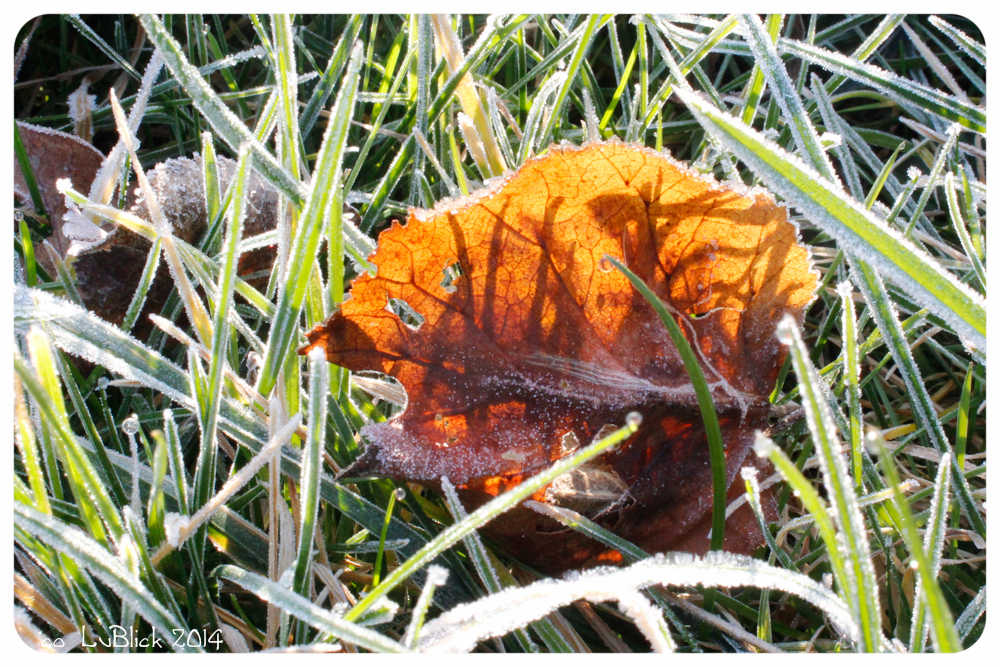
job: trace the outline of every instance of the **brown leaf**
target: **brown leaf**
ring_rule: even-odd
[[[117,324],[122,322],[138,285],[151,245],[148,239],[120,227],[106,242],[81,254],[74,263],[80,293],[88,307],[110,322]],[[174,236],[192,244],[207,227],[207,218],[201,160],[199,156],[193,159],[183,158],[170,159],[159,164],[147,174],[165,217],[172,223]],[[276,224],[278,192],[254,173],[251,177],[251,194],[248,200],[244,233],[244,239],[273,229]],[[165,263],[161,264],[147,298],[146,312],[157,312],[165,301],[173,284]],[[240,275],[251,273],[273,263],[274,252],[273,248],[264,248],[242,255],[239,267]],[[220,157],[217,161],[221,193],[225,190],[235,173],[236,162]],[[130,209],[141,218],[151,219],[140,190],[136,188],[130,195]],[[145,326],[145,318],[140,318],[140,325]]]
[[[101,227],[110,234],[101,244],[83,251],[71,260],[80,294],[88,308],[104,319],[115,324],[122,322],[138,286],[151,245],[148,240],[126,229],[106,223]],[[71,241],[64,233],[66,208],[63,196],[56,190],[56,181],[69,177],[75,190],[87,194],[105,156],[76,136],[24,123],[17,124],[53,229],[49,241],[65,260]],[[166,160],[148,172],[148,177],[166,218],[172,223],[174,236],[190,243],[195,241],[207,226],[201,156]],[[253,173],[244,229],[244,239],[272,229],[276,226],[278,192],[260,177]],[[158,312],[169,294],[172,283],[166,265],[162,263],[147,296],[144,312]],[[262,248],[241,256],[239,271],[242,276],[263,270],[274,264],[274,248]],[[231,159],[218,158],[220,187],[223,193],[235,174],[236,164]],[[150,219],[145,203],[137,187],[127,197],[127,207],[144,220]],[[26,204],[30,204],[30,194],[15,157],[14,193]],[[47,253],[39,252],[36,257],[51,276],[56,274]],[[138,322],[136,333],[142,338],[150,327],[143,316]],[[266,285],[266,279],[256,281],[255,286]]]
[[[619,449],[551,485],[540,497],[576,509],[651,553],[676,549],[705,550],[711,513],[711,472],[703,423],[687,372],[661,321],[623,275],[600,261],[605,254],[621,259],[670,307],[700,356],[724,433],[731,496],[739,495],[743,482],[734,481],[751,448],[754,430],[766,426],[771,392],[785,353],[774,337],[775,326],[786,312],[801,319],[817,285],[807,252],[797,241],[797,231],[769,194],[712,183],[659,153],[615,142],[553,149],[488,190],[428,211],[412,211],[406,226],[396,224],[382,233],[372,259],[378,275],[357,278],[340,312],[308,334],[310,346],[324,346],[329,361],[356,371],[380,371],[401,381],[409,401],[400,417],[362,428],[367,450],[346,475],[381,476],[432,484],[444,476],[463,487],[464,500],[476,506],[598,436],[606,425],[619,426],[633,409],[645,416],[641,430]],[[486,531],[521,559],[551,571],[620,560],[619,554],[577,533],[565,530],[520,507],[489,525]],[[746,553],[761,541],[751,514],[731,518],[725,547]],[[419,327],[404,322],[394,311],[418,313]]]
[[[62,217],[66,212],[64,197],[56,190],[56,182],[65,177],[72,182],[74,189],[86,193],[104,159],[103,155],[90,144],[73,135],[18,121],[18,129],[53,231],[48,240],[61,256],[65,256],[71,242],[62,232]],[[30,193],[16,156],[14,156],[14,190],[17,197],[27,206],[32,206]],[[38,252],[36,257],[51,276],[56,272],[45,252]]]

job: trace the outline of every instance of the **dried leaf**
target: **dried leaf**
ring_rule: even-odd
[[[735,476],[751,448],[754,430],[767,426],[770,394],[785,354],[773,333],[785,312],[801,319],[816,290],[816,276],[794,226],[768,193],[716,183],[653,151],[616,142],[554,148],[481,193],[410,214],[407,224],[385,230],[371,259],[378,275],[357,278],[341,311],[308,334],[310,347],[324,346],[329,361],[356,371],[379,371],[400,380],[409,398],[401,416],[362,428],[367,450],[345,475],[387,477],[433,484],[443,476],[462,486],[465,503],[476,506],[618,424],[634,409],[645,416],[641,430],[615,452],[551,485],[543,498],[573,508],[651,552],[707,549],[711,509],[711,476],[704,427],[687,371],[660,320],[626,278],[601,259],[606,254],[620,259],[668,305],[701,359],[725,438],[730,498],[742,490]],[[489,525],[486,532],[523,560],[552,571],[619,560],[621,555],[521,507]],[[751,515],[737,512],[727,525],[726,549],[747,552],[761,540]]]
[[[97,149],[77,136],[18,121],[17,126],[47,213],[54,230],[48,241],[64,257],[71,241],[63,234],[61,221],[66,209],[63,196],[56,190],[56,182],[63,178],[69,179],[77,190],[87,191],[105,157]],[[31,198],[26,181],[15,155],[14,160],[14,193],[26,206],[31,206]],[[51,275],[55,275],[56,270],[44,253],[38,253],[36,257]]]
[[[142,274],[150,247],[149,240],[124,228],[118,228],[101,244],[82,252],[74,263],[80,294],[88,308],[110,322],[117,324],[123,320]],[[171,159],[159,164],[147,174],[165,216],[172,224],[174,236],[190,243],[195,241],[207,226],[201,157]],[[251,180],[244,232],[245,239],[276,227],[278,192],[254,173]],[[145,312],[158,312],[169,294],[172,284],[166,265],[162,263],[147,297]],[[239,275],[252,273],[272,264],[275,254],[274,248],[262,248],[240,257]],[[217,159],[220,187],[224,192],[235,174],[236,162],[222,157]],[[151,220],[140,190],[136,188],[130,195],[130,209],[142,219]]]
[[[73,228],[74,222],[65,219],[67,211],[64,198],[56,189],[56,181],[69,177],[76,191],[87,193],[105,157],[100,152],[76,136],[19,122],[19,129],[53,228],[49,241],[63,258],[67,257],[71,243],[83,230]],[[122,322],[138,285],[151,246],[148,240],[128,230],[106,222],[101,228],[107,237],[82,251],[72,262],[80,294],[88,308],[104,319],[115,324]],[[172,225],[174,236],[193,243],[207,226],[201,158],[171,159],[159,164],[147,174],[165,215]],[[278,192],[256,174],[251,177],[251,194],[247,204],[244,237],[255,236],[276,227]],[[144,312],[158,312],[169,294],[172,285],[166,265],[161,265],[147,296]],[[275,248],[262,248],[246,253],[240,260],[240,274],[245,275],[264,270],[274,264]],[[150,220],[141,192],[136,189],[127,197],[127,207],[142,219]],[[235,161],[219,157],[218,168],[221,189],[225,190],[235,173]],[[31,202],[27,186],[15,159],[14,185],[17,196],[25,202]],[[43,252],[37,256],[51,276],[56,271]],[[141,335],[150,328],[143,316],[135,332]]]

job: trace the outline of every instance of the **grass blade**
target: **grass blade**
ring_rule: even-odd
[[[942,551],[947,523],[950,490],[949,459],[951,455],[947,453],[942,456],[934,486],[934,493],[931,503],[930,514],[926,525],[923,545],[925,556],[930,562],[933,575],[938,576],[940,572]],[[911,626],[910,653],[923,652],[926,642],[929,626],[925,621],[926,606],[923,595],[915,596]],[[922,583],[919,576],[914,589],[922,590]]]
[[[279,125],[281,129],[281,154],[285,164],[294,179],[298,181],[300,177],[301,156],[300,152],[301,138],[298,119],[298,78],[295,62],[294,40],[292,34],[291,17],[287,14],[276,14],[271,16],[271,21],[275,47],[274,54],[275,61],[273,70],[277,79],[277,90],[279,97]]]
[[[890,38],[895,30],[905,19],[905,14],[890,14],[885,16],[877,27],[870,32],[863,43],[857,47],[850,57],[855,62],[864,63],[884,42]],[[838,73],[832,76],[824,85],[827,95],[831,95],[843,85],[850,78],[844,74]],[[822,32],[815,42],[810,42],[809,46],[823,41]],[[786,40],[781,39],[782,47]]]
[[[984,585],[956,621],[956,629],[963,641],[967,638],[986,609],[986,588]]]
[[[27,341],[32,363],[30,367],[20,354],[15,351],[14,366],[19,380],[37,405],[47,432],[53,438],[58,456],[64,467],[65,474],[88,527],[94,537],[109,544],[105,527],[110,533],[110,540],[117,543],[124,530],[117,507],[112,500],[89,458],[84,452],[71,429],[62,396],[62,392],[48,338],[37,324],[28,334]],[[48,466],[56,466],[56,461],[47,461]]]
[[[31,490],[31,496],[36,507],[41,511],[50,515],[52,511],[41,466],[41,460],[39,456],[38,446],[21,383],[15,375],[14,382],[14,410],[18,437],[15,441],[26,471]]]
[[[987,283],[985,269],[973,243],[960,210],[957,197],[954,174],[950,172],[945,177],[945,188],[949,211],[951,216],[952,222],[964,250],[972,265],[984,294],[986,290]]]
[[[300,619],[324,633],[379,653],[401,653],[410,652],[407,648],[386,638],[379,633],[349,622],[314,604],[307,599],[270,580],[232,565],[223,565],[213,571],[214,576],[229,580],[262,599],[275,604],[287,613]]]
[[[891,72],[861,62],[853,58],[794,40],[783,40],[781,44],[786,52],[864,85],[870,86],[881,91],[902,105],[910,105],[957,123],[970,130],[985,135],[986,131],[986,112],[976,106],[899,76]]]
[[[842,329],[844,336],[842,356],[850,432],[850,458],[852,465],[853,479],[857,493],[863,493],[864,489],[862,439],[863,441],[863,416],[861,404],[860,376],[861,366],[858,352],[857,325],[852,295],[853,289],[848,281],[837,286],[838,293],[841,297],[842,319]]]
[[[338,199],[332,194],[341,180],[342,163],[357,90],[362,50],[359,42],[354,46],[342,86],[333,109],[317,159],[312,187],[305,204],[290,251],[290,257],[298,258],[289,264],[272,323],[272,329],[257,388],[266,397],[274,387],[278,372],[290,351],[299,327],[298,322],[315,256],[332,204]],[[304,262],[299,258],[310,258]]]
[[[880,465],[893,492],[893,501],[901,519],[902,536],[910,556],[916,563],[932,626],[932,637],[936,650],[940,652],[955,652],[963,650],[951,612],[945,600],[938,579],[934,576],[933,566],[928,558],[918,534],[917,530],[909,505],[900,490],[900,478],[894,462],[880,434],[876,431],[870,431],[866,437],[866,445],[878,452]]]
[[[933,163],[924,188],[908,223],[905,234],[909,237],[932,194],[936,189],[941,173],[945,169],[945,165],[953,151],[960,129],[958,125],[952,125],[948,132],[946,139],[939,149]]]
[[[168,409],[163,411],[163,426],[164,438],[168,448],[168,459],[171,476],[176,493],[176,497],[181,514],[191,514],[188,498],[188,483],[183,460],[183,451],[180,441],[177,427],[172,410]]]
[[[314,89],[299,118],[299,125],[302,136],[308,136],[312,129],[342,73],[351,49],[356,41],[363,22],[363,15],[356,15],[350,18],[348,24],[331,56],[326,69]]]
[[[778,329],[779,340],[790,348],[792,363],[798,377],[808,425],[819,454],[820,467],[830,503],[830,509],[838,528],[836,544],[827,546],[828,550],[837,549],[844,557],[844,567],[837,582],[854,615],[861,632],[861,648],[868,652],[879,652],[882,646],[880,605],[877,594],[878,586],[864,522],[852,481],[842,455],[841,446],[828,402],[797,325],[787,314]]]
[[[810,162],[827,180],[837,183],[837,178],[793,83],[789,78],[770,36],[757,16],[752,14],[739,17],[745,36],[755,56],[755,61],[762,69],[769,86],[773,92],[775,101],[779,104],[787,124],[791,130],[800,154]]]
[[[123,70],[138,82],[141,78],[139,75],[128,61],[126,60],[91,28],[83,20],[79,15],[75,14],[64,15],[64,19],[76,28],[80,33]]]
[[[202,135],[202,170],[206,208],[206,218],[209,230],[213,230],[216,220],[220,214],[221,200],[218,161],[211,133],[205,131]],[[211,254],[218,252],[214,238],[209,243],[202,246]],[[205,234],[206,239],[214,236],[210,231]]]
[[[402,641],[410,649],[415,649],[419,640],[420,633],[427,611],[430,606],[435,589],[447,582],[448,570],[436,565],[429,565],[426,580],[419,597],[413,608],[411,619]]]
[[[726,477],[725,451],[722,439],[721,430],[709,387],[694,352],[681,329],[665,305],[641,280],[616,258],[605,256],[604,260],[608,261],[627,277],[632,284],[646,299],[657,314],[667,330],[684,364],[697,397],[706,432],[711,459],[713,488],[712,507],[712,526],[710,548],[714,551],[721,550],[724,542],[725,517],[727,484]]]
[[[952,41],[981,65],[986,67],[986,51],[985,47],[969,37],[964,33],[937,16],[931,16],[928,21],[948,36]]]
[[[153,243],[148,253],[146,262],[135,293],[130,303],[121,326],[123,331],[129,332],[137,321],[142,311],[150,287],[159,267],[162,248],[162,240],[158,237]]]
[[[322,463],[323,444],[325,436],[329,374],[324,352],[318,349],[309,354],[310,371],[307,438],[302,453],[299,487],[300,501],[300,518],[298,551],[292,591],[308,598],[310,581],[312,577],[313,543],[320,502],[319,479]]]
[[[754,448],[758,457],[768,459],[789,485],[811,516],[825,545],[832,570],[837,581],[848,581],[848,573],[838,541],[836,529],[826,504],[812,484],[784,451],[779,448],[770,438],[758,431],[755,441]]]
[[[765,86],[765,75],[760,62],[755,60],[750,80],[745,92],[745,100],[741,119],[747,126],[752,126],[755,119],[758,105]],[[773,42],[779,35],[783,17],[777,14],[768,16],[768,31],[769,41]],[[743,18],[744,25],[747,19]]]
[[[69,394],[78,418],[82,422],[91,442],[94,446],[98,462],[109,484],[111,495],[118,507],[126,505],[126,496],[118,478],[108,458],[107,452],[87,407],[80,389],[72,375],[70,364],[63,355],[59,360],[59,371],[66,389]]]
[[[569,92],[574,83],[577,73],[598,29],[607,21],[608,17],[594,14],[588,17],[587,21],[576,41],[576,46],[566,72],[566,76],[557,94],[547,122],[541,134],[540,145],[547,146],[555,136],[557,124],[561,122],[562,110]]]

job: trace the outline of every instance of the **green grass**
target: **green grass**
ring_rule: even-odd
[[[155,242],[122,328],[98,320],[81,307],[71,260],[43,269],[49,225],[37,190],[17,205],[14,368],[15,622],[29,646],[60,637],[75,652],[105,652],[111,625],[131,626],[138,636],[202,637],[174,649],[239,652],[267,648],[387,652],[445,648],[484,651],[956,651],[975,643],[985,625],[985,110],[985,48],[977,26],[960,17],[708,16],[698,18],[585,16],[61,16],[47,15],[21,29],[14,49],[25,47],[14,98],[16,119],[72,133],[66,100],[91,75],[93,144],[110,153],[127,122],[136,128],[128,162],[147,171],[166,159],[201,153],[210,230],[190,244],[173,237],[157,214],[145,221],[119,213],[119,197],[91,202],[87,190],[66,192],[94,220],[112,220]],[[761,522],[760,487],[775,485],[782,517],[754,558],[656,559],[569,510],[534,504],[535,509],[622,551],[629,566],[562,582],[540,578],[476,532],[483,524],[633,432],[632,423],[467,515],[454,496],[387,479],[341,485],[333,477],[361,453],[358,429],[399,411],[358,388],[347,371],[296,353],[305,332],[336,310],[388,221],[476,187],[558,142],[580,143],[611,136],[667,150],[705,172],[768,188],[789,206],[823,284],[801,327],[782,325],[790,356],[773,394],[773,427],[755,449],[779,471],[774,479],[747,478],[750,504]],[[247,221],[252,173],[282,195],[276,231],[280,267],[256,287],[236,276],[237,238]],[[129,336],[161,260],[177,281],[153,333],[141,341]],[[227,190],[217,181],[220,157],[237,161],[238,175]],[[163,72],[141,92],[154,48],[164,60]],[[133,50],[140,28],[147,34],[143,50]],[[148,92],[148,104],[125,120]]]

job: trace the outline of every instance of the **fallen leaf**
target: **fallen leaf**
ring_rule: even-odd
[[[105,242],[81,253],[74,263],[80,294],[89,308],[113,324],[121,323],[133,298],[146,262],[151,245],[147,239],[124,228],[118,228]],[[165,216],[171,224],[174,236],[193,244],[207,227],[207,218],[201,156],[193,158],[173,158],[157,164],[147,175]],[[251,177],[251,193],[248,200],[244,228],[244,240],[276,227],[278,192],[255,173]],[[158,312],[174,284],[165,263],[161,261],[157,275],[149,291],[145,312]],[[238,271],[240,275],[246,275],[271,266],[277,251],[269,246],[241,255]],[[217,162],[221,194],[225,192],[236,171],[236,162],[220,157]],[[136,188],[130,194],[127,207],[144,220],[152,220],[140,189]],[[142,327],[148,326],[143,316],[139,322]],[[263,284],[258,280],[255,287]]]
[[[396,223],[381,233],[377,250],[370,258],[378,273],[357,278],[339,313],[308,334],[309,348],[322,345],[330,362],[357,371],[379,371],[400,381],[409,399],[401,416],[362,428],[366,450],[344,475],[382,477],[433,485],[446,475],[472,509],[600,435],[603,429],[623,425],[626,413],[636,410],[645,417],[640,431],[616,450],[554,483],[536,498],[575,509],[650,552],[707,550],[712,488],[707,441],[693,388],[677,351],[654,311],[622,274],[600,260],[607,254],[625,262],[669,307],[698,354],[720,419],[726,448],[730,498],[744,490],[736,477],[751,448],[754,430],[767,426],[770,394],[785,354],[773,333],[785,312],[801,320],[816,288],[816,276],[794,226],[768,193],[716,183],[651,150],[611,141],[578,148],[556,147],[487,189],[428,211],[412,211],[405,227]],[[619,553],[520,506],[488,525],[484,531],[520,559],[550,572],[622,560]],[[752,516],[744,507],[727,522],[725,549],[746,553],[763,542]]]
[[[92,146],[74,135],[19,122],[18,127],[52,227],[49,241],[64,260],[68,259],[76,278],[78,290],[87,308],[114,325],[122,323],[145,267],[151,244],[147,239],[124,228],[117,228],[111,223],[104,223],[101,230],[108,235],[101,242],[90,244],[75,257],[69,256],[73,230],[66,217],[65,199],[56,188],[58,179],[69,178],[75,190],[87,194],[105,157]],[[148,171],[148,178],[175,236],[189,243],[196,241],[207,225],[201,157],[168,159]],[[244,239],[274,229],[276,225],[278,192],[258,175],[252,174],[244,228]],[[174,285],[166,265],[161,262],[144,304],[144,313],[159,312]],[[276,252],[272,246],[245,253],[240,259],[239,274],[244,276],[268,269],[273,263]],[[136,187],[127,195],[126,208],[145,220],[151,219],[140,190]],[[235,173],[236,162],[220,156],[217,162],[221,192],[225,192]],[[15,158],[14,190],[19,199],[30,206],[31,200],[26,183]],[[46,253],[37,252],[36,257],[51,276],[57,273]],[[134,332],[141,337],[151,328],[144,315],[138,322]],[[251,283],[257,286],[267,285],[265,278]]]
[[[75,189],[86,192],[104,160],[104,155],[91,145],[77,136],[17,121],[17,127],[53,231],[48,240],[61,256],[65,256],[71,242],[62,232],[62,216],[67,212],[63,197],[56,189],[55,184],[59,179],[68,178]],[[14,156],[14,193],[27,206],[33,206],[29,190],[16,156]],[[45,252],[38,252],[35,257],[51,275],[55,275],[55,269]]]

